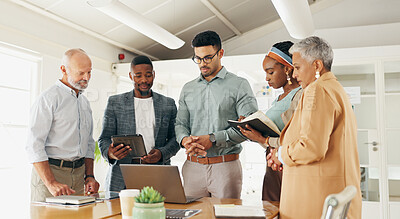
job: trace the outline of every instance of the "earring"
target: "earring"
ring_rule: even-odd
[[[317,80],[320,76],[320,75],[319,71],[317,71],[315,77]]]
[[[293,84],[292,83],[291,80],[291,76],[290,78],[288,71],[286,74],[287,76],[287,80],[289,85]]]

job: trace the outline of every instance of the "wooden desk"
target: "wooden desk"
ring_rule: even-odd
[[[62,207],[46,206],[31,204],[31,208],[30,210],[32,219],[38,219],[55,218],[59,219],[80,218],[109,218],[118,219],[122,218],[119,199],[114,199],[112,200],[80,207],[68,208]],[[210,198],[206,197],[189,204],[173,204],[165,203],[165,208],[174,209],[202,209],[201,213],[192,217],[194,219],[200,219],[204,218],[211,219],[215,219],[213,207],[214,204],[227,204],[246,205],[246,202],[239,199],[226,199]],[[264,201],[263,203],[264,209],[267,209],[266,214],[266,218],[273,218],[277,216],[279,203],[277,202],[270,202]]]
[[[246,202],[239,199],[222,199],[205,197],[199,200],[189,204],[170,204],[166,203],[164,208],[173,209],[202,209],[202,211],[198,214],[190,218],[196,219],[205,218],[210,219],[215,219],[213,205],[216,204],[226,204],[245,205],[249,205],[251,204],[246,204]],[[279,209],[279,202],[274,202],[272,203],[267,201],[263,201],[263,205],[264,209],[267,209],[266,214],[266,218],[273,218],[278,215]]]
[[[120,201],[119,199],[114,199],[109,201],[99,202],[79,207],[69,207],[59,206],[41,205],[31,204],[30,209],[30,213],[31,219],[77,219],[83,218],[87,219],[94,218],[105,218],[115,216],[121,214]]]

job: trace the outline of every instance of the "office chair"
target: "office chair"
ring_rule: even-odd
[[[324,203],[323,212],[321,218],[322,219],[344,219],[346,218],[351,201],[353,199],[357,192],[356,187],[352,185],[345,187],[345,189],[341,192],[336,194],[331,194],[327,196]]]

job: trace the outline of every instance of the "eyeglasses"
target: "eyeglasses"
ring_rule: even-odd
[[[221,50],[219,49],[215,54],[211,56],[209,55],[202,58],[201,58],[197,56],[193,56],[192,59],[194,62],[194,63],[198,64],[202,63],[200,62],[202,61],[207,64],[211,63],[216,54]]]

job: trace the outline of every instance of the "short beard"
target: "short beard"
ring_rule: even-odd
[[[210,76],[215,72],[211,71],[209,73],[205,73],[201,72],[202,76],[205,78]],[[208,68],[206,69],[210,70],[212,69]]]
[[[85,80],[81,80],[77,82],[74,82],[72,78],[73,77],[67,76],[67,77],[68,83],[74,88],[80,91],[82,91],[87,88],[88,84],[88,83],[85,85],[81,85],[78,83],[83,82],[89,82]]]
[[[214,72],[209,72],[211,73],[202,74],[204,78],[207,77],[211,76],[213,73]]]
[[[142,97],[143,96],[148,96],[150,93],[150,89],[146,91],[143,91],[139,89],[138,90]]]

